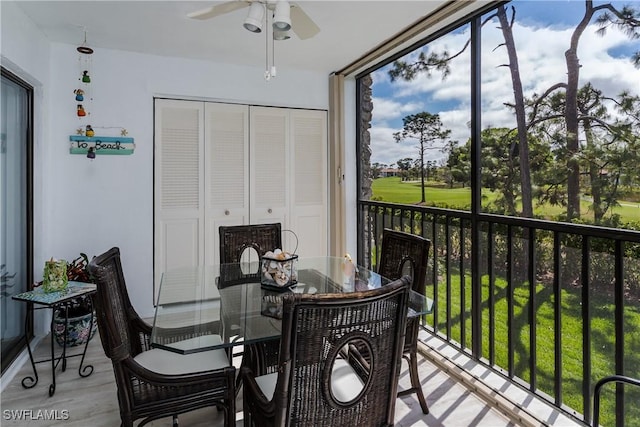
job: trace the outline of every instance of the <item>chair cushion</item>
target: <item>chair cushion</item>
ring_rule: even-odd
[[[331,386],[335,399],[341,402],[348,402],[354,399],[362,390],[364,384],[360,378],[346,360],[338,358],[335,362],[332,374]],[[276,385],[277,379],[277,372],[265,375],[255,377],[256,384],[258,385],[265,396],[268,400],[272,400]]]
[[[351,366],[345,359],[336,359],[334,363],[331,379],[331,389],[334,396],[339,402],[348,402],[354,399],[362,391],[364,383]]]
[[[256,377],[255,378],[256,383],[260,388],[263,393],[268,400],[272,400],[273,395],[275,390],[277,379],[277,372],[273,373]]]
[[[184,350],[195,349],[201,349],[220,345],[223,342],[221,336],[216,334],[211,335],[204,335],[183,340],[171,343],[171,347],[178,349]]]
[[[205,351],[188,354],[181,354],[161,349],[152,349],[141,353],[134,358],[135,361],[148,370],[161,374],[170,375],[177,375],[215,370],[231,365],[225,351],[220,349]]]

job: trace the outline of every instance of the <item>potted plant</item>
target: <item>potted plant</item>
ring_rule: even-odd
[[[66,346],[75,346],[84,344],[93,337],[97,329],[97,320],[94,312],[92,313],[92,305],[90,297],[84,296],[77,298],[70,303],[67,310],[67,318],[66,322],[64,309],[56,309],[54,312],[54,335],[59,345],[63,345],[66,337]],[[67,267],[67,277],[69,281],[86,282],[91,282],[91,276],[88,271],[87,267],[88,263],[88,256],[82,252],[79,257],[70,262]],[[66,333],[66,327],[68,324],[68,333]]]

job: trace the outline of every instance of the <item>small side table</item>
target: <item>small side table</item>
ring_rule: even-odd
[[[67,351],[67,340],[65,335],[62,353],[56,357],[54,347],[54,313],[57,308],[65,313],[65,334],[68,334],[68,308],[74,300],[80,297],[89,297],[91,304],[91,320],[88,327],[93,328],[93,302],[92,297],[96,292],[96,284],[69,281],[68,288],[64,291],[45,293],[42,288],[39,288],[12,296],[12,299],[28,303],[25,325],[29,322],[29,314],[32,310],[45,309],[52,309],[51,330],[51,357],[45,360],[35,361],[33,356],[28,337],[26,337],[27,347],[35,378],[31,376],[24,377],[21,383],[24,388],[33,388],[38,382],[37,363],[51,362],[52,376],[52,382],[49,387],[49,397],[54,395],[56,387],[55,371],[58,365],[62,361],[62,372],[66,370],[67,359],[73,357],[81,357],[78,373],[81,377],[87,377],[92,374],[94,367],[90,365],[83,365],[90,337],[90,332],[82,353],[69,355]],[[35,303],[42,307],[34,307]]]

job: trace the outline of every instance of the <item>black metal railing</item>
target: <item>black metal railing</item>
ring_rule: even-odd
[[[457,348],[588,425],[592,418],[591,398],[596,380],[609,375],[637,375],[640,370],[640,232],[635,231],[488,214],[476,214],[455,210],[369,201],[359,201],[359,263],[376,268],[383,228],[391,228],[421,235],[433,241],[427,278],[427,294],[434,299],[436,308],[425,320],[425,330],[441,337]],[[602,417],[610,425],[623,425],[625,419],[640,423],[640,409],[619,389],[614,400],[603,408]]]
[[[599,423],[600,403],[600,397],[604,386],[610,383],[616,383],[619,391],[620,389],[623,393],[624,389],[620,387],[626,384],[631,385],[636,387],[640,387],[640,380],[624,376],[616,375],[612,375],[614,376],[609,376],[602,379],[597,382],[594,389],[594,410],[593,425],[598,427]]]

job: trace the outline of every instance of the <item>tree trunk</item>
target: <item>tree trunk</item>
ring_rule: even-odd
[[[515,173],[515,160],[511,154],[509,156],[509,173],[505,183],[505,187],[503,192],[505,200],[506,210],[507,215],[516,215],[516,206],[515,202],[517,194],[514,188]]]
[[[568,177],[567,182],[567,219],[569,220],[580,217],[580,174],[578,158],[579,148],[579,127],[577,97],[578,93],[579,75],[580,66],[577,51],[580,38],[592,18],[593,12],[592,0],[585,0],[585,14],[572,35],[570,47],[565,53],[565,57],[567,68],[567,82],[565,112],[564,111],[566,130],[567,166]]]
[[[423,205],[426,201],[425,190],[425,175],[424,154],[424,143],[421,139],[420,161],[420,165],[421,185],[421,202]]]
[[[602,208],[602,188],[599,168],[595,161],[589,160],[589,175],[592,199],[592,206],[594,214],[594,223],[599,224],[604,216],[604,212]],[[589,121],[587,120],[584,124],[587,149],[588,153],[592,153],[594,144],[591,128]]]
[[[580,176],[579,163],[577,157],[579,150],[578,131],[579,131],[576,100],[579,75],[579,62],[576,54],[570,50],[565,53],[568,73],[568,84],[566,94],[565,118],[566,130],[567,166],[567,219],[569,220],[580,217],[580,202],[579,198],[580,190],[579,178]]]
[[[533,217],[532,196],[530,162],[529,147],[528,142],[524,98],[517,54],[513,35],[512,28],[507,19],[505,6],[503,5],[498,8],[497,13],[500,23],[508,55],[515,103],[515,110],[519,149],[520,176],[521,184],[522,210],[522,216],[527,217]]]

